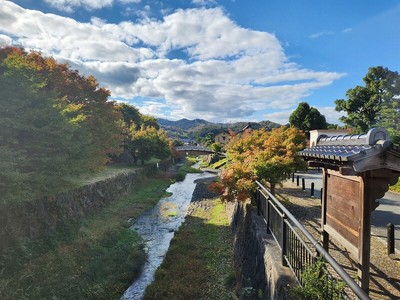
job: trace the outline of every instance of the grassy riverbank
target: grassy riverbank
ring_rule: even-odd
[[[170,185],[170,178],[164,177],[153,177],[137,185],[124,197],[76,224],[71,224],[56,232],[51,232],[40,239],[35,240],[27,239],[21,240],[17,246],[2,253],[0,260],[0,299],[119,299],[132,280],[139,275],[141,267],[146,259],[141,238],[129,228],[128,219],[137,217],[144,211],[154,206],[165,193],[165,189]]]
[[[236,279],[233,264],[233,254],[232,235],[225,211],[225,205],[217,199],[199,201],[192,203],[189,209],[189,213],[181,227],[174,237],[164,261],[155,274],[155,280],[146,290],[144,299],[236,299],[234,295]]]

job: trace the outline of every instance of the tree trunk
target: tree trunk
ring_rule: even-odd
[[[271,194],[275,196],[275,190],[276,184],[274,183],[270,183],[270,190]]]

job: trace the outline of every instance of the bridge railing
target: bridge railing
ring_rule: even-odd
[[[367,294],[347,273],[310,233],[304,227],[262,184],[257,181],[256,183],[258,187],[256,196],[256,200],[258,211],[264,218],[267,224],[268,233],[271,233],[281,249],[282,265],[287,266],[291,269],[300,284],[303,285],[304,281],[302,277],[303,271],[309,266],[316,262],[318,256],[326,263],[327,267],[324,271],[327,276],[323,277],[327,280],[336,280],[340,277],[346,285],[346,291],[341,295],[345,300],[355,295],[360,299],[370,299]],[[324,299],[332,299],[334,295],[327,282],[328,289]]]

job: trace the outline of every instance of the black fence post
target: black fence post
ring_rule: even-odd
[[[388,223],[387,226],[387,247],[388,255],[396,253],[395,252],[395,237],[394,224],[390,223]]]
[[[267,224],[267,233],[271,233],[271,229],[269,228],[271,224],[270,215],[271,217],[271,211],[270,213],[271,208],[269,202],[269,198],[268,196],[265,200],[266,202],[267,210],[266,214]]]
[[[305,188],[305,178],[302,178],[302,189],[304,192]]]
[[[292,175],[292,182],[294,183],[295,174],[293,172]]]
[[[314,182],[312,182],[311,185],[311,197],[314,197]]]
[[[257,215],[260,216],[260,201],[259,190],[257,189],[253,195],[255,202],[256,200],[257,210]]]
[[[299,186],[299,176],[297,176],[297,186]]]
[[[282,265],[284,266],[288,266],[286,259],[287,249],[287,242],[286,244],[287,236],[287,227],[286,223],[287,217],[285,214],[282,217],[281,222],[282,220],[282,242],[281,240],[282,246]]]

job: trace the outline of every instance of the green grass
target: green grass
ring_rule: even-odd
[[[225,212],[225,205],[216,199],[211,201],[210,209],[197,208],[193,215],[187,216],[185,221],[172,240],[169,250],[162,264],[156,272],[155,280],[146,290],[144,299],[236,299],[234,293],[236,282],[236,275],[233,265],[233,239]]]
[[[103,169],[94,174],[88,174],[82,175],[78,177],[68,179],[69,183],[74,186],[79,187],[86,185],[112,177],[119,175],[117,174],[125,173],[129,172],[135,169],[139,169],[139,167],[130,166],[123,164],[112,164],[107,166]]]
[[[215,169],[219,169],[224,166],[225,166],[225,165],[228,161],[228,159],[226,158],[224,158],[216,162],[215,163],[210,165],[209,168]]]
[[[400,193],[400,179],[395,185],[391,186],[390,185],[390,190],[396,192]]]
[[[21,239],[16,247],[3,252],[0,258],[0,299],[120,299],[121,295],[135,277],[139,275],[141,268],[146,258],[141,238],[133,231],[129,229],[128,219],[137,217],[144,211],[154,206],[165,193],[165,189],[170,183],[170,178],[151,178],[136,186],[124,197],[76,224],[67,225],[38,239]]]
[[[177,182],[182,181],[185,179],[187,173],[202,173],[203,171],[199,170],[201,169],[193,168],[192,165],[194,165],[197,161],[198,160],[192,157],[187,157],[184,164],[180,168],[177,173],[175,179]]]

